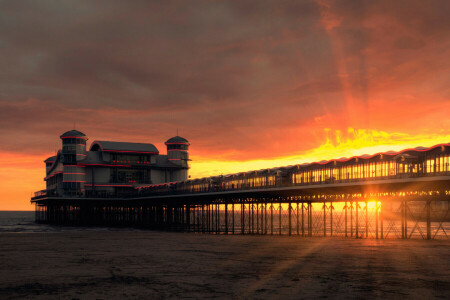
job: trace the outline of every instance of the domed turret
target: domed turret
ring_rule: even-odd
[[[71,130],[62,134],[60,137],[62,140],[62,153],[64,158],[63,161],[64,164],[73,164],[80,160],[84,160],[86,156],[86,142],[88,138],[85,134],[79,131],[75,130]]]
[[[88,139],[86,135],[83,133],[79,131],[75,130],[71,130],[64,133],[60,136],[61,139],[66,138],[80,138],[86,140]]]
[[[167,145],[175,145],[177,144],[184,145],[182,144],[187,145],[189,146],[190,144],[185,138],[178,136],[176,136],[169,139],[164,143]]]
[[[188,160],[189,162],[188,150],[190,143],[184,138],[179,136],[175,136],[167,140],[165,144],[167,147],[168,159],[173,163],[187,169],[189,167]]]
[[[63,173],[63,181],[64,189],[68,195],[80,195],[84,194],[85,173],[83,167],[78,165],[78,162],[85,160],[87,155],[86,148],[86,142],[89,138],[83,133],[76,130],[71,130],[64,133],[59,137],[62,139]]]

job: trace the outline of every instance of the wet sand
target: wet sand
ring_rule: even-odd
[[[82,232],[34,233],[0,233],[0,299],[102,299],[121,298],[144,299],[178,298],[309,299],[325,298],[334,299],[376,299],[383,298],[406,299],[450,298],[450,241],[398,240],[383,241],[365,240],[259,236],[222,236],[180,233],[171,233],[132,231],[115,231],[95,232]]]

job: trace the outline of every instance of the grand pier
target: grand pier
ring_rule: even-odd
[[[441,144],[427,148],[419,147],[396,152],[388,152],[232,174],[189,180],[170,180],[171,172],[187,169],[187,159],[187,140],[177,137],[168,146],[168,153],[175,153],[179,156],[168,156],[179,164],[160,163],[154,167],[160,171],[164,169],[165,182],[153,182],[149,177],[152,173],[152,157],[143,158],[143,153],[123,148],[119,150],[109,149],[109,153],[127,154],[128,161],[117,155],[103,156],[103,163],[96,163],[97,172],[116,174],[102,178],[103,182],[87,182],[88,171],[66,172],[86,176],[78,180],[83,186],[71,184],[70,194],[58,188],[58,179],[52,179],[51,185],[47,184],[47,189],[37,192],[30,202],[35,203],[36,222],[60,225],[91,226],[128,226],[151,229],[216,234],[259,234],[361,238],[398,238],[447,239],[450,228],[450,144]],[[58,175],[66,185],[64,169],[67,165],[82,170],[89,166],[89,162],[73,160],[65,163],[63,150],[60,154],[61,165],[59,173],[48,170],[47,178]],[[130,179],[130,170],[138,170],[140,175]],[[58,169],[55,158],[47,168]],[[103,151],[98,146],[90,151]],[[122,181],[119,174],[127,174]],[[100,158],[103,153],[95,153]],[[74,193],[73,187],[78,188]]]

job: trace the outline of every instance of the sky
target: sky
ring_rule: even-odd
[[[152,143],[164,154],[164,142],[177,133],[190,141],[191,173],[193,178],[392,150],[450,142],[450,1],[353,1],[82,1],[0,1],[0,199],[0,210],[32,210],[29,200],[32,192],[45,188],[43,161],[61,147],[60,134],[75,127],[89,137],[88,145],[95,140],[127,141]]]

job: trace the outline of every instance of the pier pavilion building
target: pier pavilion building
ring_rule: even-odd
[[[47,159],[47,189],[36,192],[30,201],[35,204],[35,217],[37,222],[66,225],[131,226],[154,229],[222,234],[281,234],[304,236],[336,236],[360,238],[421,238],[425,239],[450,238],[450,164],[450,143],[445,143],[426,148],[422,147],[308,163],[188,180],[188,141],[178,136],[166,141],[167,155],[160,155],[158,150],[151,144],[144,144],[96,141],[91,144],[90,151],[86,151],[86,135],[77,131],[69,131],[61,136],[63,146],[56,156]]]
[[[50,157],[45,160],[46,170],[46,194],[50,196],[75,196],[108,197],[122,195],[133,191],[140,186],[184,181],[188,179],[189,161],[188,149],[190,144],[187,140],[179,136],[168,139],[165,143],[167,150],[167,155],[161,154],[153,144],[147,143],[139,143],[104,141],[93,141],[87,151],[87,143],[88,137],[82,132],[75,130],[71,130],[61,134],[62,147],[55,156]]]

